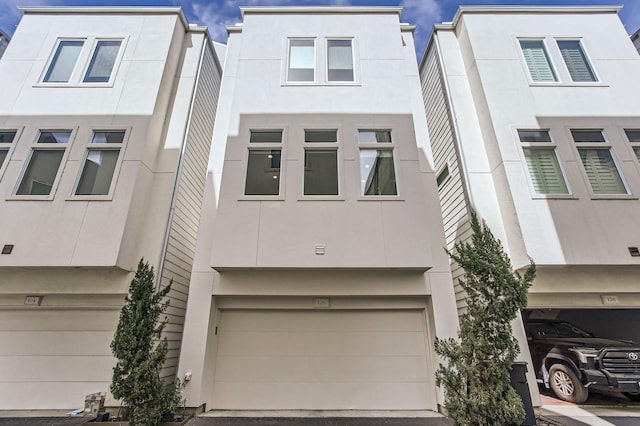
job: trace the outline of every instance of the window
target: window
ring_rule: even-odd
[[[102,40],[97,42],[96,46],[83,81],[86,82],[109,82],[111,74],[117,59],[121,44],[121,40]]]
[[[348,39],[344,40],[331,39],[327,41],[327,80],[331,82],[338,82],[342,81],[347,82],[354,82],[354,68],[353,57],[352,40]]]
[[[65,148],[70,141],[71,131],[41,131],[37,140],[32,149],[31,156],[23,173],[22,178],[16,191],[16,195],[50,195],[53,186],[56,180],[62,159],[65,152]]]
[[[305,139],[304,150],[305,154],[304,163],[304,195],[338,195],[337,137],[337,130],[305,130]]]
[[[553,69],[548,55],[543,40],[520,40],[520,44],[524,58],[530,73],[531,79],[535,82],[553,82],[557,81],[557,77]]]
[[[75,191],[75,195],[108,195],[119,155],[125,135],[125,131],[95,131],[85,159],[81,174]]]
[[[60,82],[64,83],[69,82],[82,48],[84,44],[84,40],[62,40],[58,43],[56,51],[52,59],[44,78],[44,82]]]
[[[637,159],[640,161],[640,129],[625,129],[625,133],[628,139],[631,144]]]
[[[393,146],[390,130],[359,130],[361,185],[362,194],[366,196],[375,195],[397,195],[397,190],[393,154]]]
[[[16,131],[10,131],[0,130],[0,169],[1,169],[8,155],[9,149],[10,149],[16,135]]]
[[[518,130],[519,140],[526,145],[523,149],[524,154],[532,184],[536,193],[541,194],[568,194],[569,192],[552,143],[548,130]]]
[[[266,196],[279,195],[282,145],[282,130],[275,131],[251,131],[250,135],[245,188],[244,195],[255,195]]]
[[[289,39],[289,58],[287,74],[287,81],[296,82],[315,82],[315,41],[312,39]]]
[[[627,194],[628,192],[619,172],[609,146],[601,146],[607,143],[601,130],[584,129],[578,130],[572,129],[571,132],[573,138],[578,147],[578,152],[594,194]]]
[[[594,73],[590,66],[579,40],[558,40],[557,43],[563,59],[566,65],[573,82],[593,82],[597,81]]]
[[[448,179],[450,175],[449,171],[448,164],[445,164],[445,165],[436,178],[436,182],[438,189],[440,189]]]

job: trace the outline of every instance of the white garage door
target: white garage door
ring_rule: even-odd
[[[219,339],[214,380],[213,403],[210,407],[214,409],[401,409],[405,410],[434,409],[434,384],[430,379],[425,338],[425,316],[423,310],[355,311],[282,311],[260,310],[226,310],[221,313],[218,329]]]

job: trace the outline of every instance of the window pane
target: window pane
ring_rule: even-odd
[[[37,143],[54,144],[65,144],[69,142],[71,134],[71,132],[67,132],[63,131],[59,132],[55,131],[47,131],[45,132],[41,132],[38,139]]]
[[[449,176],[449,172],[448,165],[445,165],[444,169],[440,172],[436,178],[436,182],[439,189],[445,181],[446,181]]]
[[[629,141],[633,143],[640,142],[640,130],[636,129],[626,129],[625,132]]]
[[[5,159],[6,159],[8,152],[8,150],[0,150],[0,168],[1,168],[3,164]]]
[[[554,150],[548,149],[524,148],[524,152],[529,172],[535,191],[540,194],[568,194],[568,189],[565,182]]]
[[[14,138],[15,138],[16,132],[14,131],[1,131],[0,134],[0,143],[12,143]]]
[[[620,176],[609,149],[579,149],[580,156],[594,193],[597,194],[626,194],[627,192]]]
[[[572,137],[576,143],[588,143],[592,142],[599,143],[604,143],[605,141],[604,137],[601,130],[571,130]]]
[[[338,195],[337,150],[305,150],[304,192],[304,195]]]
[[[290,40],[289,49],[289,64],[287,81],[315,81],[315,67],[314,40]]]
[[[20,185],[17,191],[17,195],[49,195],[56,177],[62,158],[64,154],[64,150],[34,150]]]
[[[78,195],[108,195],[119,153],[119,150],[89,150],[75,194]]]
[[[553,70],[547,53],[542,40],[521,40],[520,43],[524,58],[533,81],[557,81],[557,78]]]
[[[640,161],[640,147],[634,147],[633,149],[636,156],[639,161]]]
[[[557,43],[570,75],[574,82],[589,82],[596,81],[595,76],[589,64],[578,40],[566,40],[562,41],[558,41]]]
[[[251,131],[250,138],[250,143],[281,143],[282,139],[282,130],[278,131]]]
[[[98,42],[83,81],[86,82],[107,82],[110,80],[111,74],[117,58],[121,43],[121,41],[117,40],[103,41]]]
[[[250,150],[248,158],[247,172],[245,190],[245,195],[279,195],[280,168],[281,150]]]
[[[397,191],[393,158],[393,150],[361,149],[360,154],[361,180],[361,186],[363,195],[397,195]]]
[[[353,64],[353,57],[351,40],[327,40],[328,52],[328,81],[354,81]]]
[[[68,40],[59,42],[55,55],[44,78],[44,82],[68,82],[76,63],[84,42],[82,41],[72,41]]]
[[[95,131],[91,144],[108,144],[110,143],[115,144],[120,144],[123,142],[125,133],[124,131]]]
[[[518,134],[521,142],[528,142],[532,143],[543,142],[551,142],[550,136],[548,130],[518,130]]]
[[[391,132],[387,130],[359,130],[359,136],[358,138],[359,142],[364,144],[369,143],[391,143]]]
[[[332,143],[337,142],[337,130],[305,130],[305,143]]]

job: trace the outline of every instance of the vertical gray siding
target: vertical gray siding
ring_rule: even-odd
[[[220,87],[221,74],[210,45],[207,43],[204,49],[199,77],[196,84],[189,124],[177,182],[177,190],[169,230],[164,263],[161,278],[161,285],[166,286],[172,278],[173,282],[169,296],[170,306],[166,312],[168,320],[164,335],[168,341],[169,351],[162,376],[171,378],[176,374],[185,316],[188,293],[201,209],[219,91]]]
[[[461,163],[458,151],[454,122],[450,105],[448,100],[445,83],[440,64],[440,60],[435,41],[429,47],[424,62],[421,67],[421,77],[423,97],[425,104],[427,121],[437,174],[447,165],[449,170],[449,179],[439,187],[439,195],[445,230],[445,236],[448,250],[452,250],[455,243],[469,238],[471,234],[469,215],[469,203],[466,195],[464,177],[461,171]],[[463,270],[452,260],[451,265],[454,281],[457,305],[459,310],[465,307],[465,295],[457,280],[463,275]]]

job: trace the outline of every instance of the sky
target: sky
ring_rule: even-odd
[[[225,26],[241,22],[239,7],[246,6],[403,6],[402,21],[418,26],[415,32],[416,49],[419,54],[423,51],[434,23],[451,21],[459,5],[618,5],[623,4],[624,6],[619,15],[628,33],[632,34],[640,28],[640,0],[470,0],[466,1],[454,0],[247,0],[137,0],[133,1],[113,0],[0,0],[0,29],[12,36],[21,16],[18,7],[37,6],[105,6],[109,5],[124,6],[181,6],[189,22],[208,26],[212,39],[225,44],[227,36]]]

